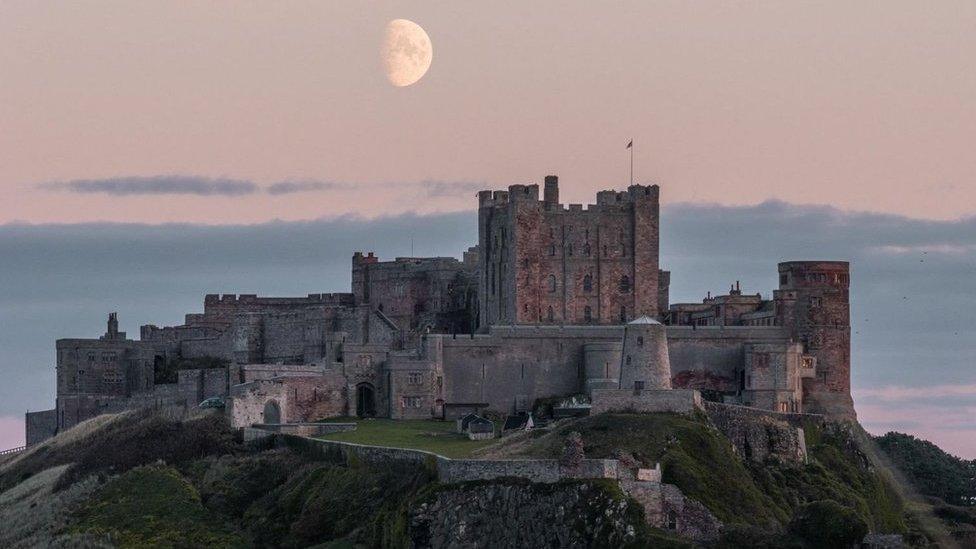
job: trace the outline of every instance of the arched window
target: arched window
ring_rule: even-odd
[[[619,319],[621,323],[622,323],[626,322],[627,318],[627,313],[626,308],[625,306],[621,306],[619,313]]]
[[[592,292],[592,277],[590,274],[586,274],[583,279],[583,288],[584,292]]]
[[[619,291],[622,293],[627,293],[631,290],[631,285],[630,280],[628,276],[625,275],[621,277],[619,285]]]
[[[588,323],[592,322],[592,310],[590,306],[585,306],[584,311],[584,320],[587,324]]]
[[[554,320],[554,311],[552,306],[549,306],[547,312],[547,318],[548,322],[553,322]]]
[[[549,292],[552,293],[556,292],[557,287],[556,283],[556,279],[555,275],[551,274],[550,274],[548,278],[548,280]]]
[[[554,244],[549,246],[549,255],[551,256],[555,256],[556,249],[555,251],[555,246]]]

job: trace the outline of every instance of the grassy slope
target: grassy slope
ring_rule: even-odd
[[[704,503],[722,522],[765,528],[777,528],[785,526],[802,503],[822,499],[830,499],[852,508],[875,530],[889,532],[903,532],[902,504],[886,480],[863,461],[843,433],[811,433],[808,442],[811,458],[810,463],[804,466],[775,463],[761,464],[745,463],[733,454],[729,442],[701,416],[690,417],[665,414],[616,414],[593,416],[558,429],[552,434],[535,439],[517,452],[524,456],[555,457],[559,455],[566,435],[574,429],[583,435],[587,458],[615,457],[619,451],[627,452],[646,465],[661,462],[665,481],[678,486],[686,495]]]
[[[407,420],[398,421],[386,419],[370,419],[366,420],[345,419],[341,422],[356,422],[358,428],[354,431],[332,434],[319,437],[324,439],[363,444],[415,449],[428,451],[452,458],[462,458],[470,456],[476,451],[492,443],[492,440],[470,440],[465,436],[457,433],[455,423],[451,421]]]
[[[250,544],[298,547],[326,541],[367,546],[391,546],[403,541],[405,508],[430,484],[426,473],[338,466],[299,449],[264,449],[244,446],[211,416],[177,421],[149,414],[130,414],[109,422],[83,437],[69,437],[32,457],[0,468],[0,485],[14,485],[55,465],[67,466],[60,481],[46,479],[43,484],[61,487],[66,495],[81,479],[108,478],[108,485],[74,518],[73,532],[111,533],[133,545],[163,540],[179,546],[179,540],[213,534],[206,544]],[[771,463],[760,466],[740,461],[733,453],[727,440],[702,417],[621,414],[596,416],[569,422],[549,434],[529,432],[507,450],[516,455],[558,457],[568,431],[582,432],[588,457],[615,457],[622,450],[645,464],[662,463],[666,480],[709,507],[724,522],[776,530],[784,528],[803,503],[828,498],[853,509],[878,531],[901,531],[901,503],[878,473],[871,470],[843,431],[807,431],[812,463],[802,466]],[[373,421],[359,433],[361,442],[417,447],[417,442],[441,444],[426,449],[456,455],[470,441],[441,439],[452,424],[437,422],[396,423],[409,428],[393,434],[389,422]],[[153,532],[141,528],[147,515],[158,523]],[[152,465],[164,459],[169,466]]]
[[[72,533],[108,536],[120,547],[200,547],[227,548],[239,546],[244,542],[221,517],[204,507],[196,489],[182,477],[178,471],[169,466],[145,466],[132,469],[111,480],[90,499],[77,514],[78,521],[71,528]]]

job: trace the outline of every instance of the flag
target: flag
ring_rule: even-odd
[[[632,148],[633,142],[633,140],[631,140],[626,147],[628,149]]]

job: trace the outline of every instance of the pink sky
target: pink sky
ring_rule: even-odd
[[[495,188],[559,173],[567,200],[585,202],[596,189],[625,185],[628,178],[627,140],[636,138],[638,179],[661,182],[667,200],[751,204],[768,198],[949,219],[976,212],[976,76],[971,57],[976,48],[976,2],[814,2],[494,2],[490,3],[346,2],[42,2],[7,0],[0,9],[0,222],[144,221],[251,222],[270,219],[299,219],[353,213],[370,216],[406,211],[442,211],[473,207],[470,192],[427,202],[410,184],[421,181],[482,182]],[[167,174],[244,179],[263,184],[286,180],[325,180],[348,184],[348,189],[271,197],[261,194],[236,198],[187,196],[117,197],[37,190],[40,182]],[[434,44],[433,67],[420,83],[403,89],[388,85],[377,54],[385,22],[402,16],[424,26]]]

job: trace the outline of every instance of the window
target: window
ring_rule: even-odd
[[[573,256],[573,246],[572,244],[568,244],[567,247],[567,255],[569,256]]]
[[[670,530],[677,530],[678,526],[678,522],[677,515],[674,510],[669,510],[667,514],[667,528]]]
[[[557,287],[556,283],[556,279],[555,275],[551,274],[550,274],[548,278],[548,282],[549,292],[552,293],[556,292]]]
[[[556,254],[556,249],[554,244],[549,246],[549,255],[551,256],[555,256]]]
[[[644,342],[644,340],[642,336],[638,336],[637,341],[638,346],[643,346]]]
[[[583,292],[592,292],[592,277],[590,274],[586,274],[583,279]]]
[[[402,407],[409,408],[420,408],[423,403],[423,398],[416,396],[409,396],[405,397],[402,397]]]
[[[606,257],[608,256],[608,247],[609,246],[605,245],[603,247],[603,256]]]
[[[95,362],[96,358],[96,356],[94,352],[91,352],[87,353],[87,358],[88,362]]]
[[[626,364],[629,365],[632,363],[632,358],[629,354],[626,358]]]
[[[643,381],[635,381],[634,384],[634,392],[635,394],[639,394],[644,390],[645,386],[645,382]]]
[[[547,318],[548,322],[553,322],[554,320],[554,311],[552,306],[549,306],[548,309],[547,314]]]
[[[810,301],[810,307],[813,308],[821,308],[822,306],[822,298],[820,297],[812,297]]]
[[[628,293],[631,288],[631,284],[630,280],[628,276],[624,275],[620,280],[619,285],[619,291],[622,293]]]
[[[588,243],[584,244],[583,251],[585,256],[590,256],[591,254],[591,248],[590,246]]]
[[[587,324],[588,323],[592,322],[592,310],[590,306],[585,306],[584,309],[584,320]]]
[[[627,318],[627,314],[626,307],[622,306],[620,309],[619,314],[619,319],[621,323],[622,323],[626,322]]]
[[[122,381],[122,377],[118,370],[110,369],[103,372],[103,381],[110,384],[119,383]]]
[[[423,376],[421,372],[409,372],[407,378],[409,384],[417,385],[421,384],[423,380]]]
[[[787,273],[784,273],[780,275],[780,285],[784,285],[788,284],[788,280],[789,278]]]

